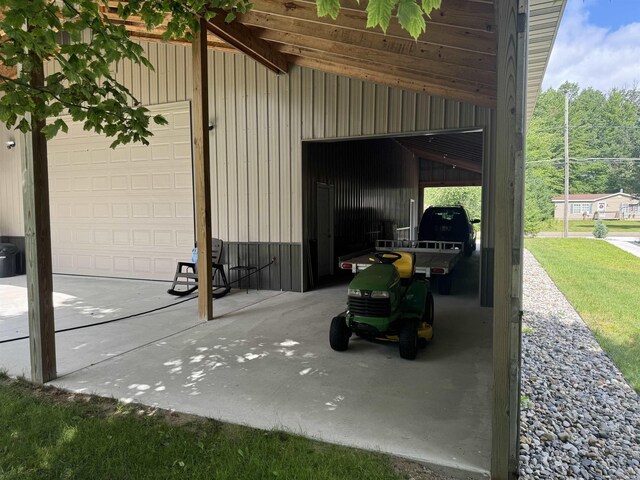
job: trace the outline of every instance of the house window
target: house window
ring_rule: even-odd
[[[592,205],[589,203],[574,203],[576,204],[572,204],[571,214],[579,214],[586,213],[591,214],[591,209]]]

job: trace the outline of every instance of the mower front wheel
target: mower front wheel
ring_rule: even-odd
[[[330,327],[330,345],[333,350],[338,351],[343,351],[347,350],[351,333],[346,323],[345,317],[340,315],[333,318]]]
[[[417,323],[413,321],[406,321],[399,332],[399,352],[402,359],[413,360],[416,358],[418,350],[418,334]]]

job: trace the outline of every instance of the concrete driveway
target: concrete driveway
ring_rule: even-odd
[[[353,337],[348,352],[333,352],[327,343],[330,318],[345,308],[345,284],[308,293],[237,291],[214,303],[216,320],[203,324],[196,321],[196,301],[190,301],[149,315],[56,335],[59,378],[51,384],[74,391],[92,393],[196,414],[265,429],[280,429],[331,442],[376,450],[466,471],[482,477],[490,468],[491,309],[481,308],[477,299],[477,253],[458,269],[451,297],[435,296],[435,339],[413,362],[399,359],[397,345],[375,344]],[[65,276],[55,276],[56,329],[115,318],[170,303],[176,300],[165,293],[166,283]],[[25,277],[0,280],[0,340],[27,334]],[[0,344],[0,366],[15,376],[29,373],[28,341]]]

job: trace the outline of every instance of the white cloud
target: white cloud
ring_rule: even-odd
[[[576,82],[583,88],[592,87],[606,92],[615,87],[631,87],[640,82],[640,22],[630,23],[615,30],[599,27],[589,23],[587,7],[589,2],[569,0],[551,56],[543,84],[544,89],[551,87],[556,88],[565,81]]]

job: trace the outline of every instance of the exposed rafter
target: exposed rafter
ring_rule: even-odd
[[[247,27],[238,22],[225,23],[224,12],[221,12],[207,22],[207,27],[212,33],[259,63],[276,73],[288,73],[288,62],[286,57],[273,49],[269,43],[255,36],[251,30]]]

